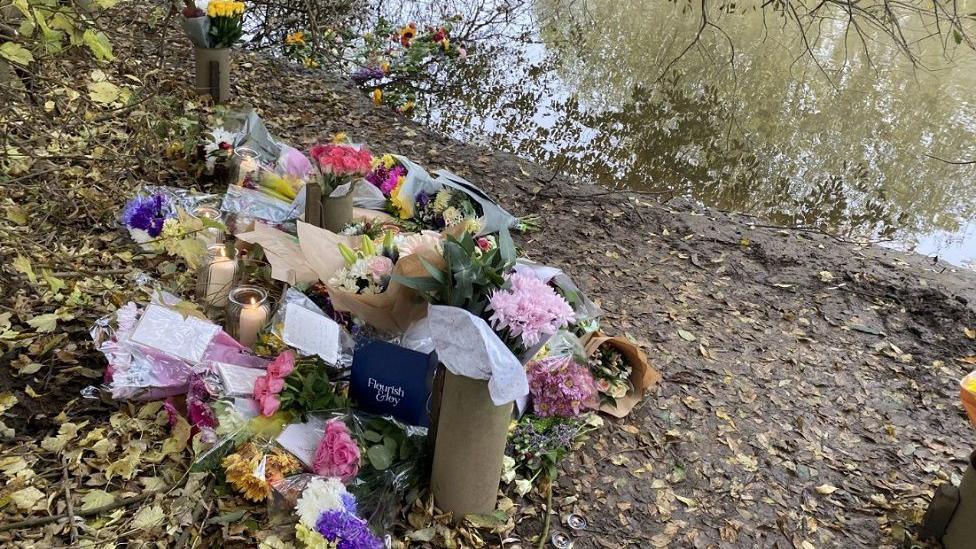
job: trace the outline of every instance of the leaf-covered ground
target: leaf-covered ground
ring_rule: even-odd
[[[610,421],[564,463],[553,494],[553,530],[574,537],[576,547],[872,547],[909,545],[933,487],[962,474],[972,432],[958,402],[958,379],[973,367],[976,343],[964,329],[976,327],[976,276],[918,256],[844,243],[818,233],[767,227],[758,220],[613,192],[569,180],[518,159],[438,136],[382,107],[375,107],[345,79],[238,52],[234,72],[235,105],[254,105],[275,134],[301,148],[340,130],[378,150],[399,152],[432,169],[446,167],[483,186],[516,215],[539,214],[544,226],[521,242],[531,257],[563,268],[604,308],[606,332],[629,334],[643,346],[665,379],[626,420]],[[82,388],[99,383],[104,363],[87,340],[91,322],[130,298],[143,299],[152,283],[174,288],[186,277],[177,264],[142,255],[115,226],[119,206],[142,183],[205,187],[184,157],[214,110],[191,94],[192,55],[175,22],[156,10],[137,15],[121,10],[113,14],[116,62],[99,67],[82,54],[36,70],[51,77],[8,100],[0,117],[7,139],[0,178],[0,352],[0,479],[0,543],[12,546],[105,545],[287,546],[291,527],[259,506],[247,505],[204,477],[184,474],[192,451],[185,430],[170,430],[158,403],[145,406],[82,397]],[[395,534],[435,545],[530,546],[543,528],[544,498],[509,496],[500,503],[512,520],[495,527],[452,529],[433,516],[425,499],[405,511]],[[586,518],[586,528],[571,531],[563,521],[571,511]]]

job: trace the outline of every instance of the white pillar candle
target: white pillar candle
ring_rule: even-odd
[[[241,309],[239,323],[239,335],[238,339],[241,344],[252,349],[256,341],[258,333],[267,321],[268,313],[266,307],[251,297],[250,302],[243,305]]]
[[[209,271],[208,281],[204,300],[206,304],[221,308],[227,304],[227,297],[231,288],[237,268],[237,260],[227,256],[223,246],[220,246],[215,252],[208,267]]]

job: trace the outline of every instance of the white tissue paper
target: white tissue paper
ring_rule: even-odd
[[[431,305],[426,322],[439,359],[453,374],[478,379],[487,379],[492,401],[498,406],[520,399],[530,393],[525,370],[520,361],[507,347],[484,320],[463,309],[455,307]]]

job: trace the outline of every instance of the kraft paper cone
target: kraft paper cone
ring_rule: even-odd
[[[967,549],[971,548],[976,537],[976,467],[976,452],[970,455],[969,465],[959,485],[959,503],[944,535],[941,541],[945,549]]]
[[[439,409],[431,479],[431,487],[437,507],[443,511],[453,513],[453,520],[459,521],[469,514],[487,514],[495,510],[509,425],[512,417],[512,403],[496,407],[490,397],[487,381],[458,376],[446,370]]]
[[[628,338],[596,335],[589,339],[585,348],[587,358],[592,357],[601,346],[608,345],[614,347],[621,352],[632,368],[630,380],[635,389],[616,401],[616,405],[602,404],[599,410],[612,416],[620,418],[625,417],[639,403],[647,389],[659,382],[662,378],[661,374],[651,366],[645,354],[632,342]]]

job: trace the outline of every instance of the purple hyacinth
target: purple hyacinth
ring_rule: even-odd
[[[337,543],[337,549],[384,549],[384,543],[370,531],[365,521],[345,511],[324,511],[317,521],[316,529],[326,540]]]
[[[357,70],[351,74],[352,80],[359,85],[361,85],[370,80],[383,78],[384,73],[381,69],[373,67],[364,67]]]
[[[123,209],[122,216],[123,223],[130,229],[139,229],[145,231],[152,237],[158,237],[161,232],[165,220],[173,214],[172,208],[164,194],[157,194],[149,196],[136,196],[127,203]]]

